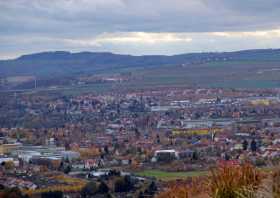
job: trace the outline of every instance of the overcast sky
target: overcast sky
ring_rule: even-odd
[[[0,59],[16,57],[23,54],[46,51],[65,50],[74,52],[83,51],[108,51],[116,53],[141,55],[146,54],[173,54],[208,51],[228,51],[257,48],[280,48],[280,0],[0,0]]]

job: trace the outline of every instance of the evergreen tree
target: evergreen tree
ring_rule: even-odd
[[[103,181],[102,180],[98,188],[98,193],[104,194],[109,192],[109,188],[105,182]]]
[[[41,198],[63,198],[63,192],[59,191],[52,191],[54,192],[50,191],[52,192],[45,192],[41,194]]]
[[[251,150],[252,152],[256,152],[257,150],[257,142],[253,139],[251,142]]]
[[[248,147],[248,141],[245,139],[242,143],[243,150],[246,151]]]

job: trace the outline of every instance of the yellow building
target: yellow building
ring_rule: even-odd
[[[250,104],[255,105],[261,105],[266,106],[270,105],[271,101],[267,99],[257,99],[250,102],[252,103]]]
[[[223,129],[215,128],[206,128],[202,129],[173,129],[172,131],[172,135],[177,136],[182,136],[199,135],[207,135],[211,134],[211,132],[217,133],[221,131]]]

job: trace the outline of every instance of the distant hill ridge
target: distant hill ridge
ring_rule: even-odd
[[[211,62],[228,61],[239,61],[247,62],[245,61],[275,62],[280,64],[280,49],[256,49],[252,50],[247,50],[231,52],[227,52],[191,53],[168,56],[162,55],[150,55],[138,56],[115,54],[108,52],[85,52],[73,53],[65,51],[43,52],[34,54],[24,55],[12,60],[0,60],[0,76],[32,75],[43,76],[68,76],[80,74],[92,74],[117,72],[126,69],[130,69],[137,68],[146,69],[164,66],[193,65],[198,64],[203,64]]]

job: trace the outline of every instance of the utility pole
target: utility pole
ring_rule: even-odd
[[[34,82],[34,89],[38,88],[37,87],[37,80],[35,75]]]
[[[14,92],[14,97],[16,101],[17,98],[17,92]]]

